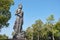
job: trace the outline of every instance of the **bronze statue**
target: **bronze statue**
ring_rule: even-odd
[[[22,5],[21,3],[18,7],[18,8],[15,15],[16,15],[16,19],[15,24],[13,30],[14,28],[15,36],[17,35],[20,35],[21,36],[22,31],[23,19],[23,13],[22,9]]]
[[[21,40],[25,40],[25,33],[26,32],[22,31],[23,19],[23,13],[22,9],[22,5],[21,3],[18,7],[18,8],[15,15],[16,15],[16,20],[13,28],[14,30],[14,34],[13,39],[16,39],[19,40],[17,39]]]

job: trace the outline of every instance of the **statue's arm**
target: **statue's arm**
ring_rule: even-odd
[[[17,15],[18,11],[17,9],[15,15]]]

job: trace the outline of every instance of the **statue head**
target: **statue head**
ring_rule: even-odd
[[[22,4],[19,4],[18,8],[21,9],[22,9],[23,5],[22,7]]]

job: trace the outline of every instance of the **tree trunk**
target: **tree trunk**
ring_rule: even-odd
[[[54,35],[53,33],[52,38],[54,40],[55,40]]]
[[[39,32],[38,34],[38,40],[39,40]]]

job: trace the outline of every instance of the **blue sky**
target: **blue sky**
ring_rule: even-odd
[[[46,19],[49,15],[54,14],[55,19],[56,21],[60,18],[59,14],[60,16],[60,0],[14,0],[15,5],[14,3],[13,7],[12,5],[10,9],[11,13],[11,19],[9,21],[10,24],[8,28],[3,28],[0,33],[1,34],[5,34],[10,37],[9,38],[13,37],[12,36],[11,34],[12,34],[14,23],[16,19],[15,12],[18,7],[18,6],[21,2],[23,6],[24,15],[24,19],[23,30],[26,30],[26,28],[32,25],[36,20],[40,19],[44,22],[46,22]]]

